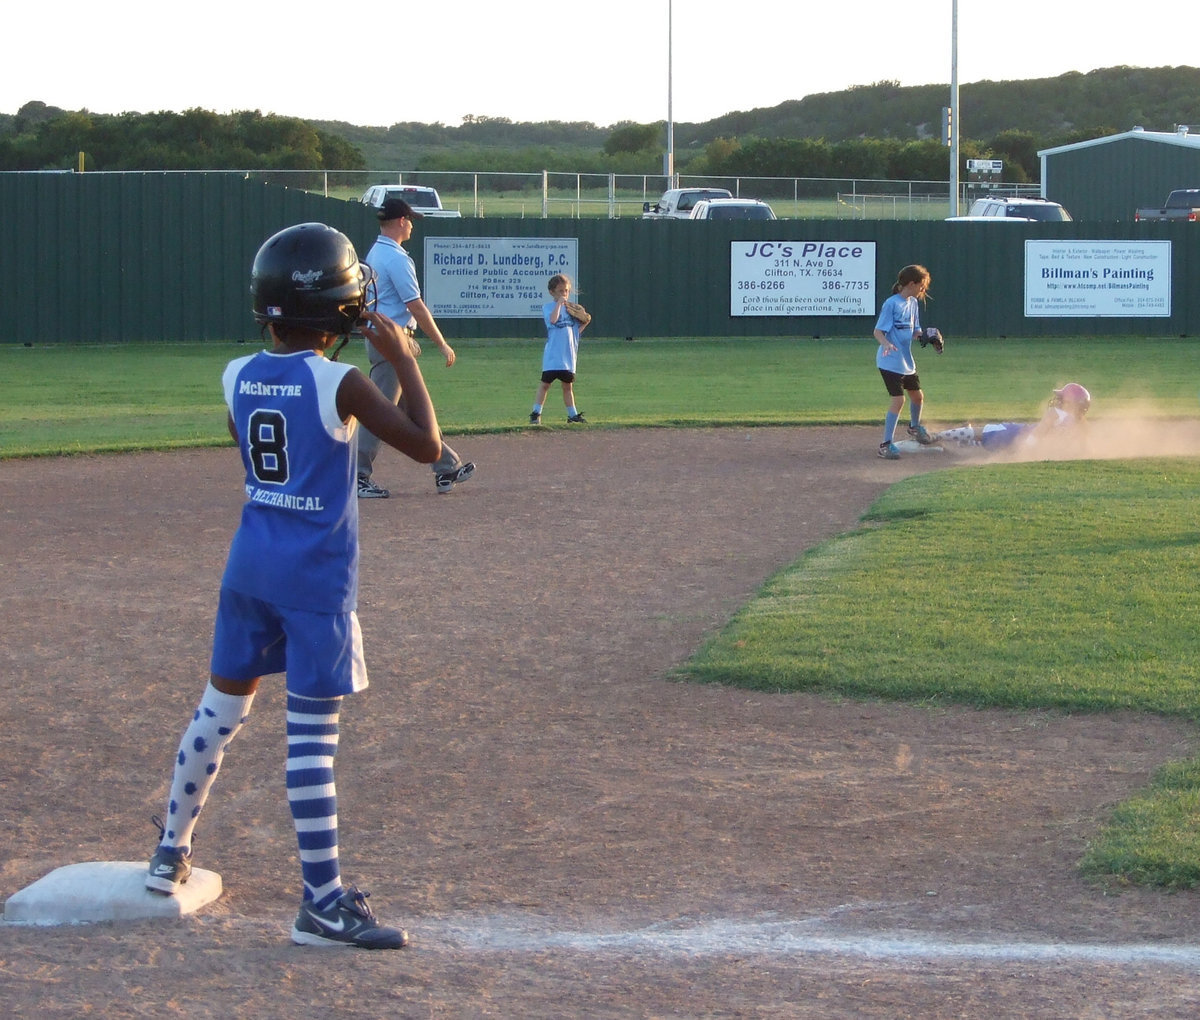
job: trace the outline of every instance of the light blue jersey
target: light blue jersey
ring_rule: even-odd
[[[576,371],[579,342],[579,322],[569,315],[565,307],[561,308],[556,322],[552,322],[550,318],[557,304],[556,300],[543,304],[543,316],[548,338],[544,347],[542,371],[565,371],[573,373]]]
[[[881,344],[878,348],[876,362],[879,369],[893,372],[903,376],[916,374],[916,367],[911,348],[915,332],[920,329],[919,312],[919,303],[916,297],[905,298],[893,293],[883,304],[875,328],[883,333],[896,350],[887,353]]]
[[[355,419],[343,424],[337,412],[337,390],[351,365],[331,362],[313,351],[277,355],[266,351],[230,362],[223,375],[223,392],[237,431],[245,472],[246,503],[230,549],[222,586],[282,607],[320,613],[347,613],[356,609],[358,564],[358,507],[355,480],[357,440]]]

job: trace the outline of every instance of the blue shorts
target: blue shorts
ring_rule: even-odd
[[[996,448],[1010,446],[1021,436],[1028,432],[1031,427],[1018,423],[1002,423],[985,425],[981,431],[980,442],[986,448]]]
[[[244,681],[275,673],[286,673],[286,688],[290,693],[315,698],[334,698],[362,690],[369,686],[357,613],[327,614],[289,609],[222,587],[215,624],[211,668],[213,675],[235,681]]]

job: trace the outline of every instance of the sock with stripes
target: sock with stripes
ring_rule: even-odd
[[[305,899],[321,910],[342,893],[338,856],[337,809],[334,763],[339,737],[340,699],[313,699],[288,693],[286,730],[288,747],[286,781],[288,799],[298,839]]]

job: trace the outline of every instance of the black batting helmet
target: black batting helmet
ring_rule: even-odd
[[[303,223],[286,228],[273,235],[261,246],[254,260],[251,273],[251,290],[254,319],[261,325],[272,323],[304,327],[328,334],[347,335],[361,319],[364,311],[373,306],[374,275],[370,267],[360,261],[352,243],[343,233],[323,223]]]

